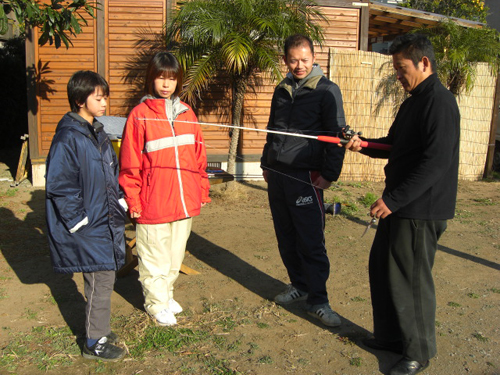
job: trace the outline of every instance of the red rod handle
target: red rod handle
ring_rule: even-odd
[[[379,143],[370,142],[366,141],[362,141],[361,143],[361,147],[365,148],[369,148],[383,150],[389,151],[392,149],[392,145]]]
[[[366,148],[370,148],[382,150],[390,151],[392,147],[391,145],[371,142],[363,141],[361,141],[361,147]],[[348,143],[348,140],[339,138],[340,137],[324,136],[319,136],[316,138],[320,141],[331,143],[339,144],[339,143],[344,145]]]

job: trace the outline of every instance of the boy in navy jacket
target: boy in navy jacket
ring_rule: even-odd
[[[46,170],[46,216],[52,264],[55,272],[62,273],[82,272],[84,279],[84,292],[87,300],[85,325],[86,329],[86,341],[83,347],[83,358],[117,361],[125,355],[125,350],[112,344],[119,340],[111,330],[110,319],[111,296],[115,280],[115,273],[124,264],[125,254],[124,226],[126,216],[125,211],[119,202],[120,196],[118,181],[118,164],[116,155],[102,125],[95,118],[105,113],[109,91],[109,87],[105,79],[98,74],[90,71],[78,71],[69,80],[67,89],[71,112],[65,114],[57,126],[47,159]]]

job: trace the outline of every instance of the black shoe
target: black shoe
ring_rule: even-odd
[[[400,342],[385,342],[378,340],[375,338],[367,338],[362,341],[364,345],[372,349],[379,350],[390,351],[398,354],[402,354],[403,352],[403,344]]]
[[[89,348],[85,342],[82,354],[84,358],[89,359],[95,359],[105,361],[117,361],[125,356],[125,350],[117,346],[111,344],[107,342],[107,336],[103,337],[96,343]]]
[[[120,337],[115,333],[112,330],[107,336],[106,334],[107,343],[111,344],[115,344],[119,342],[120,341]]]
[[[428,361],[423,364],[406,358],[403,358],[390,369],[389,375],[414,375],[421,372],[428,367],[430,362]]]

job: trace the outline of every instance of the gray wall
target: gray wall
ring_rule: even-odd
[[[490,15],[487,18],[487,22],[488,26],[494,28],[499,31],[500,31],[500,1],[498,0],[485,0],[485,3],[489,8]]]

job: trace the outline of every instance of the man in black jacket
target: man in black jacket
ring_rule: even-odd
[[[424,35],[408,34],[395,39],[390,48],[397,77],[405,90],[412,94],[401,106],[387,136],[380,139],[368,139],[374,142],[392,144],[391,152],[361,149],[359,137],[355,136],[345,147],[353,151],[358,151],[371,157],[388,158],[388,163],[385,168],[386,184],[382,197],[371,206],[370,215],[380,220],[370,254],[369,269],[374,325],[374,338],[364,340],[364,344],[373,349],[394,351],[403,354],[403,358],[390,370],[389,375],[414,375],[429,366],[429,359],[436,355],[435,319],[436,302],[432,271],[438,240],[447,227],[447,220],[454,217],[457,189],[459,156],[460,115],[455,98],[438,80],[433,49],[430,42]]]
[[[279,250],[291,282],[287,289],[275,297],[275,302],[282,305],[302,300],[307,300],[308,313],[321,320],[323,324],[330,326],[339,326],[341,322],[339,316],[330,308],[326,286],[326,282],[329,276],[330,266],[325,246],[324,229],[325,216],[323,198],[323,189],[328,189],[332,182],[337,180],[341,171],[345,151],[333,144],[326,144],[313,139],[269,133],[264,147],[261,163],[264,178],[268,184],[268,194]],[[314,64],[315,56],[312,41],[307,37],[300,35],[294,35],[286,39],[284,59],[289,71],[287,77],[276,87],[272,101],[268,129],[310,135],[337,135],[345,125],[344,113],[341,92],[337,85],[327,79],[320,68]]]

